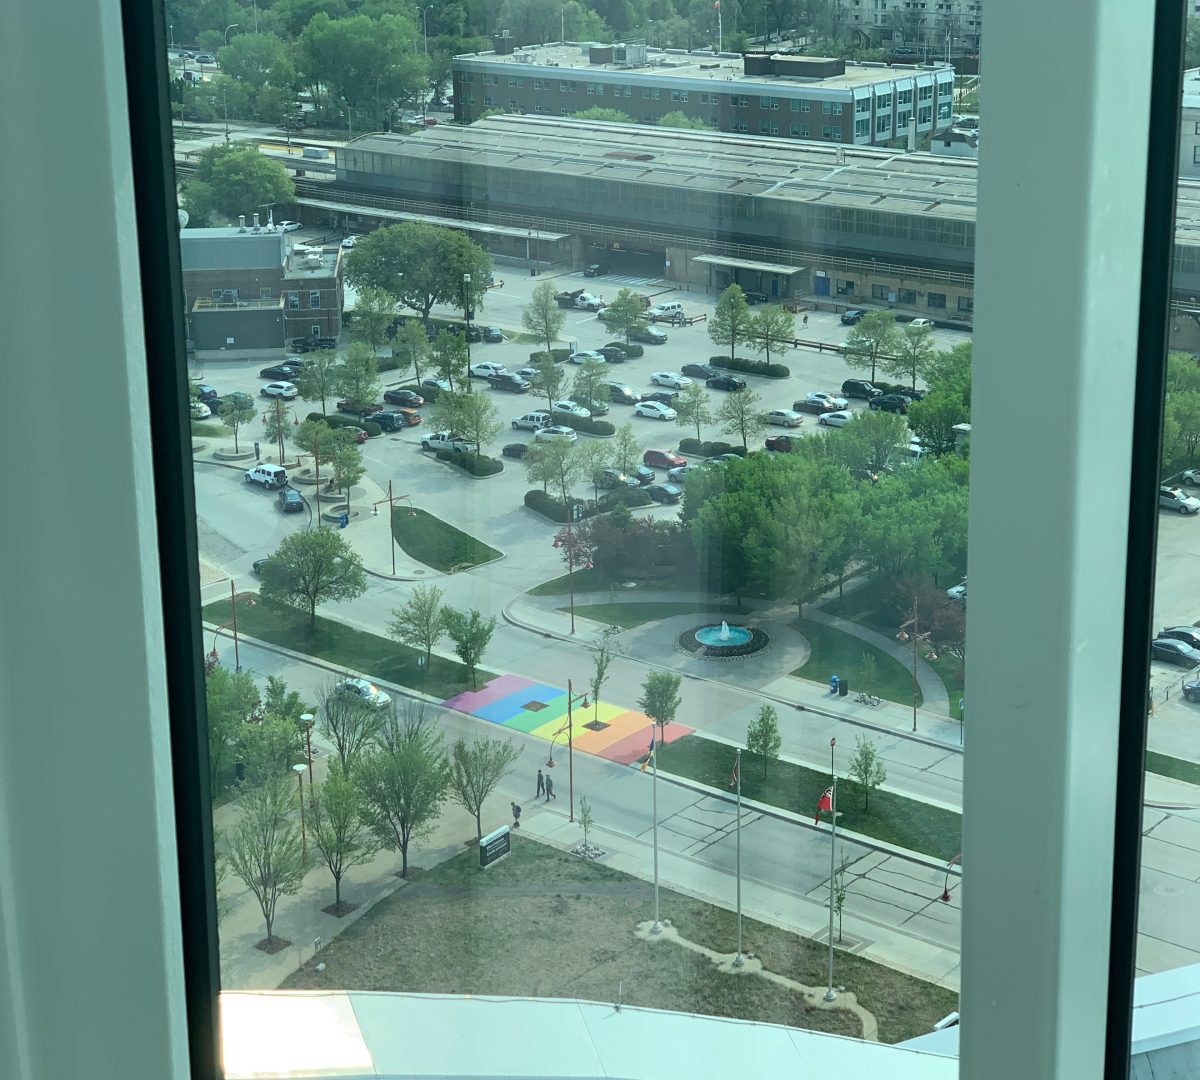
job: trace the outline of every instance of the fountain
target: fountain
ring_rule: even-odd
[[[754,627],[732,626],[724,619],[718,624],[708,624],[693,628],[678,636],[675,643],[684,651],[704,659],[732,659],[749,655],[766,647],[769,640],[764,632]]]

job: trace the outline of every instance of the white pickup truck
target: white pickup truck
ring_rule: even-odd
[[[466,453],[473,449],[472,445],[461,436],[447,431],[440,431],[431,433],[422,439],[422,449],[426,451],[454,450]]]

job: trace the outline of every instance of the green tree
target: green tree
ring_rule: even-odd
[[[764,703],[755,719],[748,726],[746,741],[747,752],[757,755],[762,765],[762,777],[765,782],[769,764],[778,760],[782,744],[777,712],[773,706]]]
[[[588,839],[589,832],[594,826],[594,820],[589,800],[585,796],[581,796],[579,807],[579,824],[583,833],[583,844],[584,854],[587,855],[590,847]]]
[[[868,691],[875,686],[878,679],[876,655],[873,650],[864,650],[861,655],[858,671],[858,675],[864,689]]]
[[[283,774],[303,755],[303,743],[300,730],[296,723],[278,715],[268,715],[264,712],[255,721],[245,725],[241,733],[239,756],[244,766],[246,779],[253,784],[261,783],[271,777]]]
[[[361,450],[344,428],[336,431],[329,462],[330,470],[330,484],[336,489],[345,493],[347,512],[350,507],[351,489],[365,474],[366,470]]]
[[[252,421],[257,414],[257,407],[253,398],[248,394],[236,391],[229,394],[223,399],[219,409],[219,416],[223,423],[233,431],[235,442],[235,453],[239,452],[238,435],[241,426]]]
[[[552,483],[557,489],[558,494],[565,506],[571,499],[571,490],[582,474],[582,461],[575,446],[559,440],[532,443],[523,461],[530,481],[542,483],[545,491]]]
[[[627,114],[617,109],[601,107],[592,107],[572,114],[577,119],[618,123],[633,123],[633,119]]]
[[[608,672],[615,655],[615,643],[622,631],[620,626],[607,626],[602,633],[599,646],[595,651],[593,657],[594,668],[589,684],[593,705],[593,719],[598,721],[598,708],[600,694],[608,678]]]
[[[909,325],[896,335],[896,343],[893,356],[884,360],[881,365],[886,373],[894,377],[908,381],[914,390],[918,376],[925,377],[930,362],[935,352],[931,327]]]
[[[381,347],[388,341],[388,331],[395,318],[397,305],[396,298],[384,290],[371,286],[367,286],[360,291],[354,310],[354,317],[348,326],[351,338],[370,347],[373,353],[377,356]]]
[[[1166,405],[1166,415],[1175,436],[1175,444],[1186,453],[1189,464],[1193,462],[1196,449],[1200,442],[1200,391],[1182,391],[1169,396]]]
[[[864,809],[869,808],[869,795],[872,790],[879,787],[886,779],[887,775],[885,766],[879,757],[874,741],[856,734],[856,748],[848,766],[849,773],[863,789],[864,797]]]
[[[702,426],[712,423],[715,417],[711,407],[711,402],[705,387],[699,383],[693,382],[683,388],[673,404],[677,414],[677,423],[682,426],[695,428],[697,442],[702,439]]]
[[[472,609],[465,613],[446,606],[443,610],[443,618],[446,632],[454,644],[455,652],[466,667],[472,684],[472,689],[476,689],[476,669],[484,654],[496,627],[496,617],[484,619],[478,610]]]
[[[244,883],[258,901],[266,926],[266,949],[274,952],[273,926],[279,896],[296,894],[302,885],[306,867],[300,835],[295,823],[296,799],[289,777],[275,776],[258,785],[246,788],[239,799],[241,814],[230,835],[225,857],[230,871]]]
[[[838,920],[838,942],[842,942],[842,920],[844,908],[848,894],[848,888],[845,877],[850,861],[848,856],[843,855],[839,866],[835,873],[834,884],[834,905]]]
[[[1200,66],[1200,19],[1188,17],[1186,27],[1186,35],[1184,61],[1184,70],[1190,70]]]
[[[401,877],[408,878],[410,844],[430,832],[449,793],[450,773],[442,738],[433,721],[419,708],[406,709],[403,718],[390,724],[388,737],[376,752],[366,755],[357,766],[355,774],[363,795],[365,815],[380,845],[401,854]]]
[[[758,394],[747,388],[726,394],[719,405],[715,418],[724,432],[740,438],[744,449],[748,449],[748,439],[761,435],[767,424],[762,411],[762,401]]]
[[[543,281],[534,288],[531,299],[522,314],[522,324],[524,329],[538,341],[544,343],[548,354],[552,348],[554,342],[558,340],[564,325],[566,316],[565,311],[558,306],[556,299],[557,292],[553,282]]]
[[[249,218],[264,207],[294,203],[295,188],[284,167],[278,162],[263,156],[256,145],[231,143],[209,147],[198,155],[194,177],[183,188],[183,204],[196,218],[192,225],[204,221],[234,221],[240,214]]]
[[[531,362],[535,372],[530,379],[532,390],[545,395],[547,400],[547,410],[560,397],[565,381],[565,375],[561,366],[554,361],[550,354],[546,353],[539,356]]]
[[[475,818],[478,842],[482,837],[481,815],[484,802],[509,772],[522,752],[512,741],[481,737],[468,744],[465,740],[459,739],[453,745],[450,760],[451,771],[449,792],[451,801],[461,806]]]
[[[609,367],[604,361],[588,359],[578,366],[572,378],[571,391],[572,400],[595,412],[598,406],[606,407],[609,397],[607,385],[609,378]]]
[[[403,358],[414,367],[415,378],[419,383],[422,378],[422,370],[428,359],[430,348],[429,339],[422,324],[413,320],[408,320],[398,330],[392,344],[392,355],[399,361]]]
[[[909,442],[909,433],[905,418],[889,412],[867,410],[857,414],[853,424],[828,434],[827,441],[831,454],[855,476],[860,475],[864,470],[876,475],[890,470],[899,461]]]
[[[380,709],[356,696],[337,691],[338,680],[328,680],[317,689],[317,712],[319,729],[324,736],[332,741],[343,769],[350,769],[368,745],[377,738],[384,718]]]
[[[681,676],[673,672],[658,671],[649,673],[643,683],[642,694],[637,703],[642,712],[658,725],[660,729],[659,741],[661,742],[666,726],[674,720],[681,701],[679,692],[681,684]]]
[[[335,397],[339,393],[338,386],[341,374],[336,353],[332,350],[319,350],[309,355],[307,365],[291,379],[304,401],[320,401],[322,414],[326,415],[328,398]]]
[[[568,41],[613,41],[601,16],[577,0],[568,0],[564,5],[555,0],[504,0],[500,5],[496,25],[511,29],[517,44],[537,44],[558,40],[564,31]]]
[[[504,429],[505,425],[500,418],[498,409],[493,400],[483,394],[473,393],[440,394],[433,410],[433,421],[437,428],[453,431],[474,445],[476,455],[480,454],[484,445],[491,443]]]
[[[370,347],[362,343],[354,343],[347,349],[343,363],[334,368],[334,389],[352,405],[361,406],[375,404],[381,392],[377,359]]]
[[[615,435],[610,441],[614,464],[621,472],[630,473],[640,462],[642,452],[639,440],[631,422],[627,421],[616,429]]]
[[[221,72],[232,79],[243,82],[260,91],[269,86],[285,89],[292,89],[297,81],[297,74],[289,46],[276,35],[264,32],[239,34],[217,52]]]
[[[268,403],[263,416],[265,438],[277,446],[280,465],[285,461],[285,441],[292,432],[294,416],[293,409],[280,398],[276,397]]]
[[[665,114],[658,119],[657,126],[680,129],[713,130],[715,126],[702,119],[690,117],[680,110],[675,110]]]
[[[957,446],[957,436],[953,428],[969,421],[969,411],[962,401],[961,396],[953,390],[933,390],[921,401],[913,402],[909,408],[907,418],[908,426],[930,453],[939,455],[953,452]]]
[[[602,322],[611,333],[618,334],[628,343],[632,332],[646,328],[649,323],[646,306],[641,296],[627,288],[621,288],[612,302],[605,307],[600,316]]]
[[[878,311],[864,315],[851,329],[842,347],[843,356],[847,365],[854,370],[870,372],[870,380],[874,381],[881,357],[895,356],[900,346],[900,333],[896,326],[894,317],[889,311]]]
[[[369,863],[379,849],[379,844],[371,834],[371,827],[364,816],[367,807],[358,787],[338,761],[331,762],[326,781],[310,793],[309,802],[306,812],[306,826],[314,847],[323,858],[334,880],[335,890],[334,911],[339,914],[344,910],[341,895],[341,884],[345,872],[354,866]]]
[[[321,476],[321,466],[325,466],[327,476],[331,475],[330,462],[337,446],[345,437],[345,433],[331,428],[322,420],[305,420],[293,432],[293,442],[298,448],[313,458],[315,477],[319,495]]]
[[[726,288],[717,301],[713,315],[708,321],[709,336],[716,345],[728,347],[730,359],[736,359],[736,348],[742,342],[748,340],[751,330],[752,314],[744,293],[739,285],[733,284]]]
[[[424,649],[427,670],[432,652],[446,632],[442,603],[443,590],[433,585],[421,583],[414,585],[407,601],[402,607],[393,609],[388,628],[389,635],[404,644]]]
[[[473,309],[480,307],[486,291],[492,264],[486,252],[457,230],[418,223],[407,222],[377,229],[359,241],[346,258],[346,279],[357,288],[373,285],[395,296],[401,305],[419,312],[427,326],[432,307],[438,303],[461,307],[465,298]],[[470,284],[465,286],[463,274],[470,274]]]
[[[1167,359],[1166,393],[1169,395],[1185,391],[1200,391],[1200,364],[1190,355],[1183,353],[1169,353]]]
[[[327,602],[352,600],[366,592],[366,581],[360,557],[336,531],[318,529],[311,532],[293,533],[285,538],[263,566],[260,593],[264,599],[290,606],[300,606],[309,613],[309,633],[314,632],[317,605]]]
[[[447,381],[451,391],[466,394],[471,393],[467,347],[463,336],[441,329],[432,343],[430,361],[437,376]]]
[[[746,341],[754,350],[765,354],[765,361],[770,364],[772,349],[780,350],[791,347],[791,343],[795,338],[794,326],[795,315],[778,305],[763,305],[752,311],[750,318]]]
[[[574,450],[580,464],[580,473],[593,484],[593,498],[599,498],[598,486],[601,475],[605,469],[612,465],[612,451],[607,440],[584,440],[577,444]]]
[[[216,799],[237,757],[244,727],[260,705],[260,696],[251,676],[244,672],[229,672],[218,664],[207,671],[205,684],[207,722],[210,798]]]

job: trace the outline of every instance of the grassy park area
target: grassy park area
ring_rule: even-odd
[[[322,949],[323,973],[310,963],[283,982],[281,989],[341,989],[582,999],[754,1020],[855,1036],[862,1034],[859,1019],[845,1010],[820,1008],[801,993],[756,974],[723,974],[706,958],[666,940],[647,942],[633,936],[637,925],[654,917],[651,883],[515,835],[511,854],[482,873],[474,850],[468,850],[401,887]],[[891,1044],[930,1030],[934,1022],[957,1007],[957,994],[848,953],[837,953],[835,979],[858,996],[859,1003],[878,1018],[880,1039]],[[824,945],[751,919],[743,919],[745,950],[761,957],[766,969],[809,986],[824,986],[827,950]],[[660,891],[661,910],[683,937],[721,952],[732,952],[736,941],[734,913],[668,890]]]
[[[790,672],[794,676],[828,684],[830,676],[836,674],[848,680],[851,692],[866,690],[882,698],[908,706],[912,705],[912,677],[910,672],[894,658],[857,637],[820,623],[802,619],[791,624],[808,640],[812,652],[806,663]],[[918,696],[918,707],[922,699]]]
[[[450,572],[467,569],[502,557],[502,553],[423,510],[400,506],[393,509],[392,526],[394,539],[408,555],[427,566],[443,572]]]

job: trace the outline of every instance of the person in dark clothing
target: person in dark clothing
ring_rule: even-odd
[[[545,778],[545,788],[546,800],[549,801],[555,798],[553,781],[551,777],[547,776]]]
[[[808,323],[808,314],[804,314],[802,322],[803,328],[807,329]]]
[[[545,779],[542,770],[538,768],[537,777],[537,789],[534,797],[545,795]]]
[[[521,806],[515,803],[515,800],[511,805],[514,820],[513,825],[514,828],[520,828],[520,817],[522,810]]]

